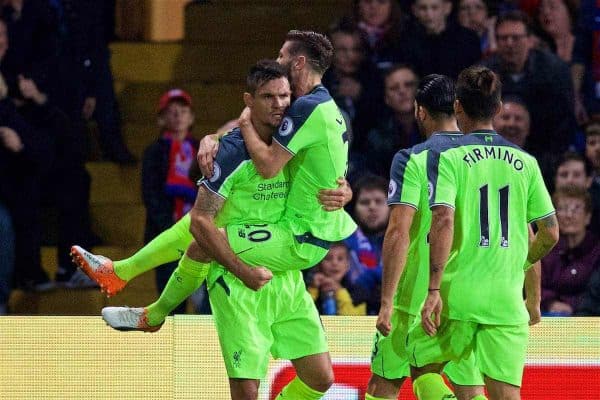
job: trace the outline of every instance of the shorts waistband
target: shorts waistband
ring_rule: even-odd
[[[295,235],[295,239],[300,243],[307,243],[323,248],[327,250],[331,247],[331,242],[329,241],[320,239],[314,236],[309,232],[307,232],[301,235]]]

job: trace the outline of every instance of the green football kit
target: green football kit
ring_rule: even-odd
[[[353,233],[357,226],[350,216],[342,209],[335,211],[324,211],[317,197],[319,190],[334,186],[338,178],[345,176],[348,159],[348,139],[345,122],[338,108],[325,87],[318,85],[309,93],[297,99],[288,110],[273,140],[293,155],[286,167],[289,174],[289,192],[283,216],[276,224],[269,223],[262,227],[261,234],[250,235],[249,229],[242,225],[228,226],[227,233],[230,245],[235,252],[250,265],[267,267],[272,271],[283,271],[291,269],[305,269],[314,266],[324,258],[332,242],[344,239]]]
[[[266,375],[270,354],[278,358],[292,359],[327,351],[327,345],[316,307],[306,289],[300,270],[274,271],[272,280],[259,291],[248,289],[238,278],[214,262],[207,277],[209,297],[227,371],[230,378],[260,379]],[[243,229],[248,241],[262,243],[274,240],[268,227],[281,219],[289,190],[289,179],[287,166],[275,178],[263,179],[257,172],[246,149],[239,129],[235,129],[222,138],[215,160],[213,177],[200,181],[207,189],[226,200],[216,219],[217,226],[238,226]],[[246,251],[238,255],[245,261]]]
[[[388,205],[406,205],[416,209],[409,235],[411,240],[408,248],[405,268],[398,284],[398,288],[394,298],[394,309],[392,315],[392,330],[387,337],[376,332],[372,354],[371,369],[374,374],[389,379],[397,379],[410,376],[409,356],[406,350],[406,340],[409,328],[414,324],[426,296],[429,277],[429,255],[428,234],[431,222],[431,213],[428,202],[427,155],[430,149],[450,146],[463,135],[458,132],[441,132],[433,135],[426,141],[409,149],[401,150],[394,157],[390,171],[390,180],[388,196]],[[444,371],[453,383],[461,385],[483,385],[483,378],[476,365],[474,355],[469,358],[447,364]]]
[[[424,365],[469,357],[474,350],[480,372],[493,379],[520,387],[523,372],[528,335],[528,315],[522,296],[525,264],[529,246],[528,223],[552,215],[554,209],[536,160],[531,156],[493,131],[476,131],[458,139],[455,146],[429,151],[427,163],[430,207],[447,206],[455,209],[454,239],[443,277],[440,292],[443,301],[442,322],[435,336],[427,336],[419,322],[409,333],[407,347],[411,357],[411,364],[419,367]]]

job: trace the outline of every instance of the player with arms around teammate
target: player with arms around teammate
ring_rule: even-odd
[[[291,255],[281,254],[275,249],[263,250],[268,244],[248,243],[248,247],[253,246],[257,249],[257,262],[272,269],[283,268],[290,258],[298,260],[295,264],[302,262],[309,267],[321,261],[327,253],[328,244],[348,237],[357,227],[352,218],[343,210],[326,212],[317,200],[318,189],[334,186],[339,177],[344,177],[347,168],[348,140],[345,123],[338,108],[321,81],[322,76],[331,63],[334,48],[326,37],[315,32],[294,30],[289,32],[276,60],[288,70],[293,93],[296,99],[286,113],[278,131],[270,144],[261,140],[251,120],[251,110],[246,108],[240,117],[240,129],[249,152],[258,172],[265,178],[273,177],[287,165],[290,176],[290,191],[283,218],[277,225],[264,228],[276,235],[290,238]],[[206,176],[212,176],[211,155],[215,148],[213,139],[208,138],[200,145],[199,160],[202,171]],[[313,244],[299,248],[298,244]]]
[[[410,327],[419,314],[427,292],[429,261],[429,247],[427,240],[431,219],[428,203],[428,190],[426,164],[428,151],[433,148],[437,149],[452,145],[463,135],[459,132],[453,108],[455,90],[453,81],[444,75],[428,75],[421,81],[416,93],[415,102],[416,119],[421,131],[428,140],[411,148],[402,150],[395,154],[390,171],[390,182],[388,202],[391,208],[390,219],[383,246],[383,271],[381,303],[371,365],[372,375],[368,384],[366,400],[397,399],[399,391],[406,378],[410,376],[409,356],[405,350],[406,337]],[[468,359],[449,363],[444,370],[461,400],[483,399],[483,379],[475,363],[475,359],[472,354]]]
[[[459,127],[466,135],[459,139],[459,146],[429,152],[428,157],[428,175],[432,216],[430,236],[430,274],[428,292],[421,314],[421,323],[410,330],[407,343],[415,392],[420,400],[451,398],[452,392],[445,386],[439,373],[448,361],[462,359],[474,352],[478,366],[484,377],[490,398],[494,400],[519,400],[528,336],[528,314],[522,298],[524,271],[550,251],[559,238],[554,208],[535,159],[493,131],[492,119],[500,110],[501,83],[498,77],[487,68],[478,66],[465,69],[459,76],[457,83],[457,99],[454,105]],[[536,223],[538,230],[530,243],[528,225],[531,221]]]
[[[332,383],[333,375],[324,335],[316,309],[306,289],[300,270],[274,271],[272,280],[259,291],[250,290],[231,272],[220,266],[212,265],[207,281],[211,303],[228,375],[232,399],[252,399],[257,397],[259,383],[266,375],[270,352],[274,357],[290,359],[295,367],[298,377],[285,388],[282,395],[313,399],[320,398]],[[169,310],[191,294],[203,279],[198,272],[213,256],[216,247],[221,251],[230,251],[228,241],[216,227],[245,222],[248,236],[258,242],[271,240],[270,232],[265,230],[264,223],[273,223],[281,218],[289,188],[289,180],[286,169],[270,179],[265,180],[257,173],[244,146],[239,130],[235,129],[223,138],[216,159],[215,175],[202,181],[196,203],[191,213],[192,232],[200,246],[193,244],[182,260],[189,259],[185,266],[181,263],[159,300],[147,308],[110,307],[103,310],[103,317],[114,328],[126,330],[150,330],[159,327]],[[250,73],[248,81],[249,90],[244,96],[246,104],[253,109],[253,122],[259,131],[263,140],[268,141],[289,102],[290,90],[284,69],[277,62],[258,63]]]

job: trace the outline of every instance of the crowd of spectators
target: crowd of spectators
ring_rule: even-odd
[[[493,123],[498,132],[536,157],[554,200],[562,234],[561,242],[543,261],[543,312],[554,315],[600,315],[600,38],[594,17],[600,10],[600,5],[590,0],[354,0],[352,10],[340,10],[328,33],[335,50],[334,61],[322,80],[343,113],[351,133],[348,178],[354,190],[354,202],[348,206],[360,228],[348,239],[334,245],[326,259],[305,274],[307,285],[320,310],[325,313],[374,315],[378,311],[382,271],[381,250],[389,213],[386,202],[390,163],[396,151],[423,142],[414,114],[414,96],[420,78],[434,72],[455,78],[461,70],[474,64],[483,64],[498,73],[503,85],[503,106]],[[61,242],[88,245],[93,241],[88,218],[89,177],[84,169],[86,140],[81,131],[87,120],[94,117],[101,131],[101,144],[107,159],[121,163],[134,161],[122,142],[109,64],[105,9],[91,6],[92,0],[3,0],[0,27],[0,166],[0,231],[14,233],[14,251],[10,240],[0,244],[0,280],[11,274],[10,259],[15,258],[16,287],[42,290],[52,283],[39,266],[39,235],[31,226],[39,226],[41,204],[50,196],[60,212]],[[144,155],[143,169],[144,199],[148,211],[146,241],[171,225],[191,203],[190,181],[179,180],[178,173],[186,175],[196,143],[189,135],[193,117],[188,93],[166,92],[159,105],[160,136]],[[59,280],[75,285],[69,261],[59,258]],[[159,288],[163,286],[172,266],[156,274]],[[0,284],[0,314],[8,288]],[[78,214],[78,226],[68,226],[70,212]],[[68,173],[70,179],[55,179]]]
[[[392,156],[400,149],[410,147],[423,141],[414,117],[414,95],[420,78],[432,72],[456,77],[462,69],[474,64],[486,65],[500,76],[503,86],[503,106],[493,123],[498,132],[536,157],[555,202],[561,233],[561,242],[542,262],[542,311],[547,315],[600,315],[600,114],[599,41],[593,17],[600,9],[596,2],[564,0],[502,1],[470,0],[416,0],[409,2],[389,0],[355,0],[353,11],[341,17],[331,26],[330,37],[337,54],[332,68],[324,82],[341,109],[346,112],[352,128],[349,179],[355,193],[355,205],[351,210],[360,229],[345,242],[349,256],[347,273],[338,280],[350,295],[355,306],[366,305],[365,314],[377,314],[381,277],[381,247],[388,214],[385,203],[385,188],[377,190],[378,179],[388,180]],[[307,281],[313,291],[315,282]],[[377,212],[379,200],[383,209]]]
[[[89,209],[90,177],[85,167],[90,151],[89,121],[95,121],[99,132],[99,142],[105,160],[123,164],[132,164],[136,161],[123,143],[109,62],[108,40],[113,33],[105,29],[114,14],[114,2],[108,1],[99,4],[91,0],[0,0],[0,224],[2,232],[0,263],[0,314],[6,313],[8,296],[12,288],[37,291],[44,291],[59,286],[74,288],[91,286],[92,282],[76,270],[69,258],[69,248],[75,242],[89,247],[101,241],[91,230]],[[52,231],[57,250],[57,274],[52,280],[41,266],[41,244],[46,231]],[[56,223],[43,217],[46,207],[55,209]]]

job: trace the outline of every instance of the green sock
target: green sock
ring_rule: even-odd
[[[386,398],[376,397],[375,396],[368,394],[370,393],[366,393],[365,396],[365,400],[390,400]]]
[[[281,399],[290,400],[317,400],[322,398],[325,393],[320,392],[313,389],[308,386],[297,377],[295,377],[288,385],[284,387],[277,397],[277,400]]]
[[[115,273],[121,279],[128,281],[141,274],[159,266],[180,259],[187,249],[193,238],[190,232],[190,216],[187,214],[170,228],[164,231],[132,256],[126,259],[113,262]]]
[[[413,382],[413,391],[419,400],[435,400],[456,399],[453,393],[445,383],[441,375],[436,373],[428,373],[421,376],[414,381]]]
[[[478,395],[474,397],[470,400],[487,400],[487,397],[484,395]]]
[[[161,324],[169,313],[174,309],[195,291],[198,289],[207,276],[210,265],[193,260],[185,254],[180,260],[178,266],[173,272],[165,288],[162,292],[158,300],[147,307],[147,312],[148,324],[152,326],[156,326]]]

